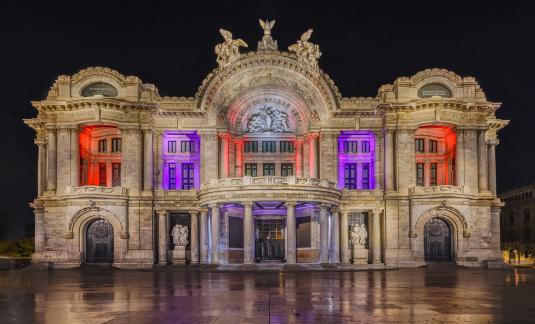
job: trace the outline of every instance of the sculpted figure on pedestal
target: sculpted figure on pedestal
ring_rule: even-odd
[[[277,41],[273,40],[271,36],[271,30],[274,26],[275,24],[275,20],[271,21],[259,19],[260,24],[264,31],[264,34],[262,39],[259,43],[258,41],[258,45],[257,49],[260,50],[269,50],[274,51],[278,49]]]
[[[351,226],[351,239],[354,245],[358,247],[361,247],[365,245],[368,234],[366,229],[364,225],[360,224],[355,224]]]
[[[217,44],[215,48],[215,52],[217,56],[216,60],[221,68],[225,67],[229,65],[240,57],[239,46],[248,47],[248,45],[241,39],[233,39],[232,33],[224,29],[220,29],[220,32],[223,37],[225,41],[223,43]]]
[[[313,31],[311,28],[307,32],[303,33],[300,40],[298,40],[296,44],[290,46],[289,50],[293,52],[297,55],[297,59],[308,66],[316,76],[319,76],[319,69],[317,60],[321,57],[321,53],[317,44],[310,43],[309,40]]]
[[[189,227],[178,224],[173,227],[171,235],[172,235],[173,239],[173,244],[175,247],[180,246],[182,247],[187,245],[188,243],[188,228]]]

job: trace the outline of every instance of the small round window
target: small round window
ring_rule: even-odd
[[[82,96],[86,97],[90,97],[96,95],[101,95],[105,97],[115,97],[119,94],[116,88],[109,84],[101,82],[97,82],[89,85],[83,89],[82,94]]]
[[[445,97],[449,98],[453,96],[452,95],[451,91],[445,86],[441,84],[437,83],[431,83],[426,85],[425,85],[419,89],[418,93],[418,97],[423,98],[434,97],[432,96]]]

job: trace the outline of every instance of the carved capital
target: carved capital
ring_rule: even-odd
[[[74,237],[74,235],[72,231],[69,231],[65,233],[64,236],[67,239],[73,239]]]
[[[130,237],[129,233],[127,232],[121,232],[120,234],[120,238],[123,239],[129,239]]]

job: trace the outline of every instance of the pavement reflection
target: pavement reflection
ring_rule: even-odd
[[[434,265],[427,268],[361,272],[250,272],[246,273],[230,272],[131,271],[116,270],[105,268],[87,268],[59,271],[13,270],[0,272],[0,304],[3,311],[3,323],[31,323],[35,322],[56,323],[201,323],[294,323],[320,322],[325,323],[356,322],[433,322],[440,321],[463,322],[529,322],[535,317],[535,304],[532,300],[535,286],[535,269],[469,269],[446,265]]]

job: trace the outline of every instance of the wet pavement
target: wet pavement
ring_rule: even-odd
[[[533,322],[535,318],[535,268],[513,269],[469,269],[440,264],[425,268],[378,271],[336,272],[201,272],[153,271],[129,271],[104,268],[85,268],[74,270],[20,270],[0,271],[0,306],[2,323],[155,323],[273,323],[410,322]]]

